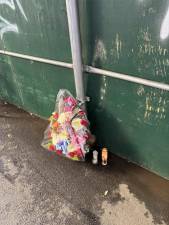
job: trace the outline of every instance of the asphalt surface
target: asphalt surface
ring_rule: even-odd
[[[11,105],[1,102],[0,105],[0,225],[64,225],[68,224],[75,225],[134,225],[169,224],[169,181],[166,180],[126,161],[112,155],[111,156],[107,167],[97,166],[92,165],[90,160],[84,163],[74,162],[60,157],[43,149],[40,145],[43,135],[44,130],[47,125],[47,121],[31,115]]]

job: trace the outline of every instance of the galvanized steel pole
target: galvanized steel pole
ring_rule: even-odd
[[[74,75],[76,91],[77,99],[82,102],[85,102],[84,83],[83,78],[83,68],[82,59],[81,44],[80,35],[79,22],[78,13],[77,0],[66,0],[66,5],[68,21],[69,31],[71,48],[73,64]]]

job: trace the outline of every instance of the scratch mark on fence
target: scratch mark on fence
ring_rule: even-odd
[[[2,39],[4,34],[8,32],[13,32],[18,33],[19,31],[18,30],[18,26],[16,24],[12,24],[10,23],[1,16],[0,15],[0,20],[3,22],[0,22],[0,38]]]
[[[4,4],[8,6],[13,10],[17,10],[16,9],[15,5],[14,0],[0,0],[0,4]],[[24,17],[26,21],[28,20],[25,13],[23,8],[19,0],[15,0],[18,7],[21,13]]]
[[[3,17],[1,15],[0,18],[0,38],[3,39],[3,35],[6,33],[10,32],[19,33],[18,25],[17,24],[13,24],[11,23]],[[15,3],[15,1],[21,13],[26,21],[28,21],[27,17],[21,4],[19,0],[0,0],[0,5],[4,5],[3,4],[8,6],[9,7],[14,11],[16,10]]]

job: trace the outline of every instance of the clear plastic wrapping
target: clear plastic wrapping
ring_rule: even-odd
[[[89,122],[87,118],[86,113],[79,104],[78,102],[71,94],[68,90],[61,89],[57,96],[55,110],[49,119],[50,122],[44,133],[44,138],[42,142],[42,146],[47,149],[65,157],[78,161],[84,161],[86,153],[89,152],[89,146],[88,142],[91,136],[89,128]]]

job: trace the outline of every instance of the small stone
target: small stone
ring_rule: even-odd
[[[7,135],[9,139],[10,138],[13,136],[10,134]]]
[[[108,191],[107,189],[104,193],[104,196],[107,196],[108,192]]]

